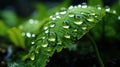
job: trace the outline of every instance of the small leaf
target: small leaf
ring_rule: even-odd
[[[8,30],[8,35],[10,39],[16,46],[20,47],[25,48],[25,44],[24,39],[22,35],[20,30],[18,28],[14,27]]]

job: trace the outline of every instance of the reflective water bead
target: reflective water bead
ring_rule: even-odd
[[[60,16],[56,16],[56,18],[62,18]]]
[[[70,27],[68,21],[64,21],[63,24],[63,28],[64,28],[68,29]]]
[[[49,30],[46,30],[45,33],[49,33]]]
[[[118,16],[118,20],[120,20],[120,16]]]
[[[42,37],[42,39],[45,39],[45,37]]]
[[[35,44],[35,42],[31,42],[31,44]]]
[[[86,27],[82,27],[82,30],[86,30],[88,28]]]
[[[56,12],[56,15],[59,15],[59,12]]]
[[[32,35],[28,32],[27,31],[26,36],[30,38],[31,36]]]
[[[105,6],[106,9],[104,10],[107,12],[111,11],[110,10],[109,6]]]
[[[47,40],[54,42],[55,42],[56,38],[56,37],[55,33],[51,32],[49,35],[49,39]]]
[[[43,40],[41,44],[42,47],[47,47],[48,45],[48,41],[47,40]]]
[[[55,27],[55,24],[53,22],[50,26],[51,28]]]
[[[77,29],[72,30],[75,32],[77,32]]]
[[[70,36],[67,32],[64,36],[65,38],[70,39]]]
[[[94,22],[94,18],[91,17],[87,19],[89,22]]]
[[[34,22],[33,18],[32,20],[31,18],[29,21],[30,24],[33,24]]]
[[[81,4],[79,4],[78,6],[80,9],[81,5]]]
[[[50,19],[55,20],[57,19],[54,17]]]
[[[71,6],[67,9],[73,9],[73,6]]]
[[[74,17],[74,13],[69,13],[68,17],[69,16],[70,17]]]
[[[81,5],[82,8],[87,8],[87,4],[86,3],[82,3],[82,7]]]
[[[35,60],[35,56],[33,52],[31,56],[30,54],[30,59],[33,60]]]
[[[59,38],[57,44],[60,45],[62,44],[62,42]]]
[[[44,30],[47,30],[49,28],[46,26],[45,25]]]
[[[116,14],[116,10],[111,11],[115,14]]]
[[[64,12],[60,12],[60,14],[66,14],[66,11],[62,11]]]
[[[35,34],[32,34],[32,37],[35,37]]]
[[[103,9],[99,6],[96,8],[99,10]]]
[[[47,49],[47,51],[51,51],[52,50],[49,46]]]
[[[74,23],[77,25],[80,25],[84,22],[82,21],[75,21]]]
[[[37,46],[35,50],[35,53],[39,53],[39,50],[40,46]]]

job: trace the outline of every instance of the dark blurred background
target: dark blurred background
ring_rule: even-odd
[[[33,7],[36,2],[40,2],[44,3],[48,6],[54,6],[59,3],[63,1],[64,0],[0,0],[0,10],[4,10],[5,9],[10,10],[14,10],[18,15],[22,17],[26,17],[32,14],[34,10],[34,7]],[[71,0],[71,4],[74,5],[79,4],[83,2],[87,2],[87,0]],[[107,5],[111,5],[117,0],[103,0],[104,4]]]

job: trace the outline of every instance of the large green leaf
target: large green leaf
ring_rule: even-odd
[[[96,25],[96,23],[100,21],[104,15],[105,13],[103,9],[102,8],[100,9],[92,7],[90,7],[85,4],[84,5],[80,6],[82,5],[74,6],[70,6],[66,12],[66,10],[59,12],[58,12],[54,15],[50,16],[50,19],[52,20],[47,21],[49,22],[45,24],[42,30],[36,40],[34,45],[30,50],[29,54],[26,56],[24,57],[28,57],[32,60],[27,63],[27,66],[30,67],[34,67],[32,66],[39,67],[45,67],[46,63],[49,62],[49,57],[51,57],[55,51],[60,52],[63,48],[67,48],[71,45],[73,44],[76,39],[79,39],[84,35],[92,28]]]

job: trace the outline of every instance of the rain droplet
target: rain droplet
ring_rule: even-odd
[[[55,20],[57,19],[54,17],[50,19]]]
[[[115,14],[116,14],[116,10],[111,11]]]
[[[106,9],[105,10],[106,12],[110,12],[110,10],[109,6],[105,6]]]
[[[63,24],[63,28],[68,29],[70,27],[68,23],[68,21],[64,21]]]
[[[42,37],[42,39],[45,39],[45,37]]]
[[[74,13],[69,13],[68,17],[69,16],[70,17],[74,17]]]
[[[48,40],[52,42],[55,42],[56,39],[54,38],[56,37],[55,33],[51,32],[49,35],[49,39]]]
[[[35,44],[35,42],[31,42],[31,44]]]
[[[51,51],[51,48],[49,47],[48,46],[47,51]]]
[[[68,39],[70,39],[70,36],[67,32],[64,37]]]
[[[88,28],[86,27],[82,27],[82,30],[86,30]]]
[[[60,16],[56,16],[56,18],[62,18]]]
[[[120,16],[118,16],[118,20],[120,20]]]
[[[103,9],[98,5],[97,9],[99,10]]]
[[[72,30],[75,32],[77,32],[77,29]]]
[[[46,30],[45,33],[49,33],[49,30]]]
[[[73,9],[73,6],[71,6],[67,9]]]
[[[32,55],[30,57],[31,60],[35,60],[35,56],[32,52]]]
[[[48,45],[48,41],[47,40],[43,40],[43,42],[41,44],[42,47],[47,47]]]
[[[50,26],[51,28],[55,27],[55,24],[53,22]]]
[[[81,8],[81,4],[79,4],[78,7]]]
[[[94,22],[94,18],[91,17],[87,19],[89,22]]]
[[[49,28],[46,26],[45,25],[44,30],[47,30]]]
[[[82,21],[75,21],[74,23],[77,25],[80,25],[84,22]]]
[[[34,22],[33,18],[32,20],[31,18],[29,21],[30,24],[33,24]]]
[[[82,8],[87,8],[87,4],[86,3],[82,3],[82,7],[81,5]]]
[[[67,11],[64,11],[59,13],[62,14],[62,15],[67,13],[65,12]]]
[[[28,32],[27,31],[26,36],[30,38],[31,36],[32,35]]]
[[[56,44],[61,45],[62,43],[62,42],[59,38],[58,41],[58,43]]]
[[[93,16],[97,15],[93,12],[91,13],[89,14],[91,15],[95,15]]]
[[[32,34],[32,37],[35,37],[35,34]]]
[[[59,12],[56,12],[56,15],[59,15]]]

